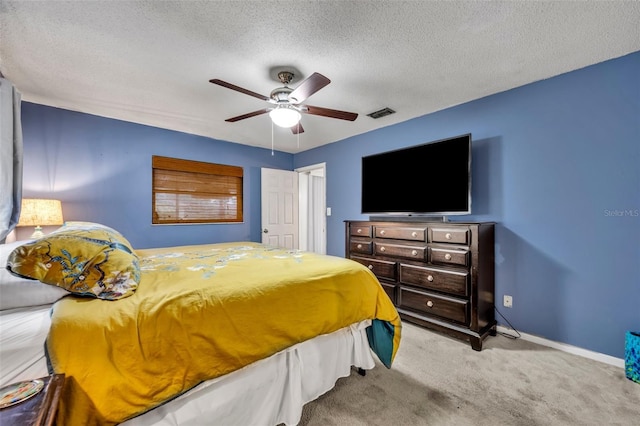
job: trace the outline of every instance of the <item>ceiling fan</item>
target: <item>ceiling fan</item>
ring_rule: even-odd
[[[318,73],[314,73],[304,80],[294,89],[288,86],[295,74],[290,71],[279,71],[278,78],[284,86],[276,88],[271,92],[269,97],[218,79],[211,79],[210,82],[268,102],[276,106],[262,109],[227,119],[225,121],[234,122],[267,113],[269,114],[274,124],[291,129],[294,134],[304,133],[304,129],[300,123],[301,113],[353,121],[357,118],[358,114],[349,112],[301,104],[308,98],[331,82],[328,78]]]

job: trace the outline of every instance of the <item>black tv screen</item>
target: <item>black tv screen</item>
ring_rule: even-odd
[[[431,215],[436,216],[471,214],[471,134],[467,134],[410,147],[362,157],[362,191],[361,208],[363,214]]]

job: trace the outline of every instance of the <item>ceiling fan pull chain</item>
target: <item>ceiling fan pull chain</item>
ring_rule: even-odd
[[[274,124],[272,120],[271,122],[271,137],[272,141],[271,148],[271,155],[274,156]]]

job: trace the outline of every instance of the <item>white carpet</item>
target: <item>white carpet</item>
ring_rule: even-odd
[[[640,425],[640,384],[627,380],[621,368],[519,339],[514,340],[500,335],[486,339],[482,352],[473,351],[468,344],[405,322],[403,326],[403,338],[395,363],[390,370],[379,364],[363,378],[354,371],[350,377],[340,380],[334,389],[305,407],[300,426],[357,425],[474,425]]]

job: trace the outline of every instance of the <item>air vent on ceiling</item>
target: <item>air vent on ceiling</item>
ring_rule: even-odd
[[[376,119],[395,113],[395,111],[387,107],[383,108],[383,109],[367,114],[367,116],[372,117],[370,118]]]

